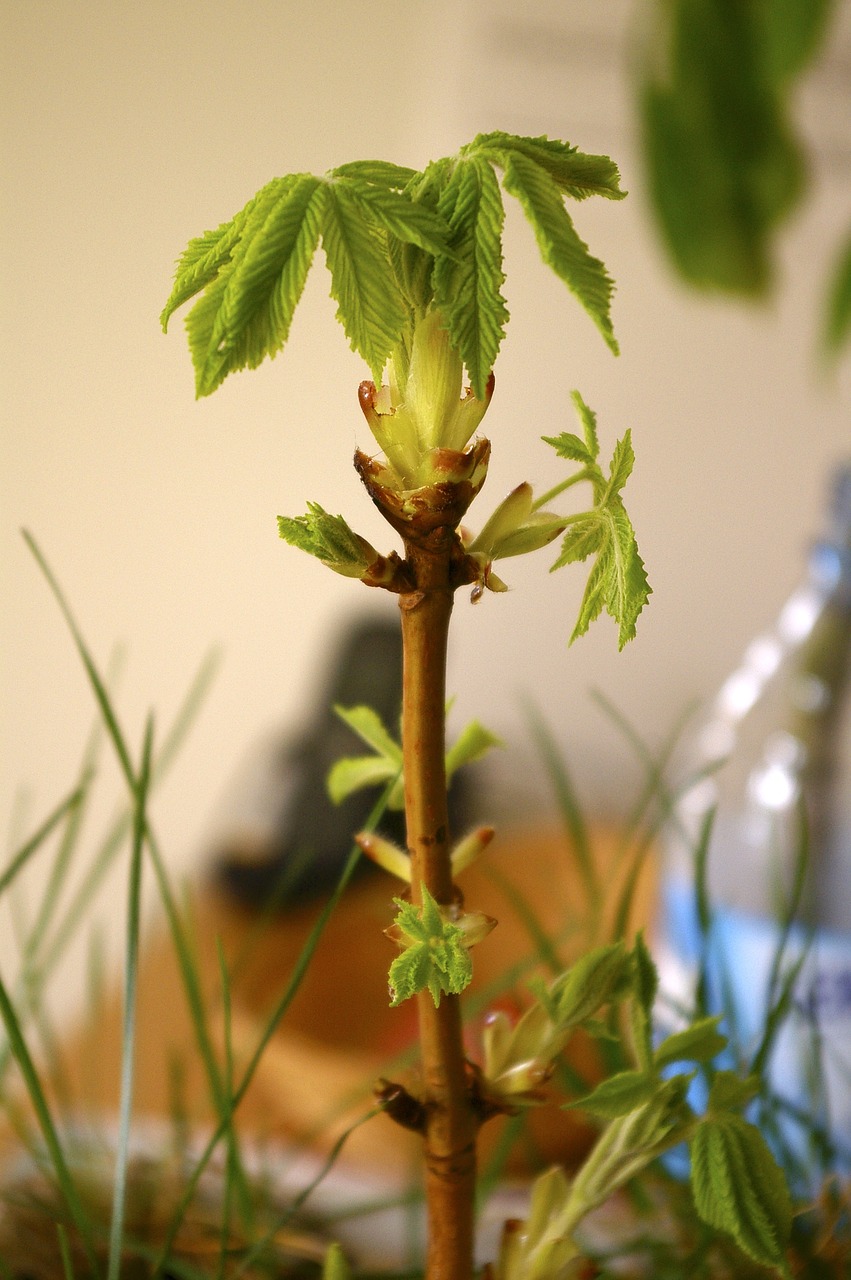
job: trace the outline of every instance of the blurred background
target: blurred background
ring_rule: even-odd
[[[19,529],[30,529],[63,585],[98,663],[123,649],[116,702],[136,753],[151,706],[161,737],[206,654],[220,652],[219,672],[182,754],[153,805],[157,831],[177,873],[195,874],[210,854],[230,778],[258,742],[297,731],[313,707],[340,620],[364,612],[394,614],[394,601],[334,575],[279,541],[274,518],[317,500],[386,550],[392,543],[356,481],[350,456],[368,437],[355,397],[364,370],[335,323],[322,256],[318,254],[284,355],[198,404],[180,321],[163,337],[157,318],[170,288],[174,260],[189,238],[227,219],[271,176],[376,156],[419,167],[488,129],[550,135],[616,158],[630,199],[573,206],[576,228],[618,281],[613,316],[623,355],[614,360],[585,314],[541,265],[531,233],[509,208],[505,241],[510,322],[487,424],[494,460],[472,522],[480,524],[505,491],[525,478],[544,488],[560,479],[559,465],[539,436],[575,429],[569,394],[576,387],[597,413],[604,454],[630,426],[638,462],[625,494],[654,592],[636,641],[621,654],[608,618],[567,648],[585,578],[580,567],[549,578],[549,552],[505,565],[510,595],[457,601],[449,680],[457,726],[475,714],[508,743],[487,776],[494,810],[519,822],[539,822],[552,807],[545,782],[537,782],[524,701],[538,704],[571,765],[589,813],[617,818],[641,777],[636,757],[591,694],[599,689],[654,747],[688,706],[710,695],[751,637],[767,623],[799,575],[809,540],[818,532],[828,469],[851,453],[851,359],[818,354],[828,287],[851,215],[851,4],[837,3],[818,51],[793,86],[792,119],[806,163],[806,191],[772,240],[774,286],[761,301],[695,289],[678,276],[661,236],[642,146],[639,85],[665,51],[652,6],[637,0],[539,0],[521,7],[504,0],[313,0],[182,1],[32,0],[3,6],[2,465],[0,513],[3,849],[12,849],[71,787],[95,709],[80,660]],[[0,917],[0,967],[15,966],[15,927]],[[122,794],[116,772],[104,763],[104,811]],[[697,195],[690,211],[711,224],[715,212]]]

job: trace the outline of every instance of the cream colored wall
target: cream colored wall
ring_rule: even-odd
[[[458,720],[475,713],[517,745],[520,755],[499,771],[509,788],[527,771],[520,695],[536,698],[572,757],[582,786],[600,812],[621,809],[637,769],[588,693],[598,687],[655,743],[688,701],[707,694],[789,589],[818,518],[826,467],[851,452],[849,362],[830,380],[819,376],[812,356],[814,316],[824,272],[849,207],[849,136],[817,159],[817,196],[783,238],[783,289],[776,304],[762,311],[689,295],[672,281],[648,225],[623,70],[631,4],[611,6],[611,31],[601,45],[591,4],[573,10],[580,35],[596,34],[587,75],[564,72],[544,24],[567,7],[541,4],[544,43],[522,46],[505,25],[508,5],[386,0],[123,2],[34,1],[5,7],[2,87],[4,116],[2,512],[2,812],[11,828],[30,830],[70,785],[93,712],[79,661],[18,530],[31,529],[59,575],[97,659],[105,663],[117,641],[127,649],[117,702],[137,753],[150,705],[162,733],[205,651],[217,644],[224,658],[211,696],[153,812],[174,869],[196,868],[203,859],[215,802],[242,753],[267,730],[297,725],[339,610],[393,607],[280,544],[273,517],[316,500],[387,543],[349,468],[355,442],[366,438],[354,395],[363,371],[334,324],[324,265],[317,260],[285,356],[196,404],[181,324],[165,339],[156,325],[175,256],[189,237],[229,216],[271,175],[374,155],[417,165],[454,149],[477,129],[501,127],[566,136],[586,150],[610,150],[621,162],[630,200],[577,208],[576,225],[618,279],[615,321],[624,354],[615,362],[578,308],[542,270],[526,227],[509,215],[506,253],[512,318],[488,425],[495,453],[484,509],[521,478],[552,484],[558,468],[538,437],[572,427],[568,395],[575,385],[596,410],[607,447],[630,425],[639,459],[628,497],[655,592],[637,642],[619,657],[608,621],[569,651],[565,645],[581,589],[581,573],[548,577],[546,556],[506,566],[513,592],[472,607],[459,598],[450,676]],[[14,968],[14,930],[0,913],[2,972]],[[104,767],[100,820],[120,791],[114,770]],[[847,83],[840,82],[824,120],[848,117]],[[122,886],[115,880],[106,914],[120,923]],[[25,819],[14,817],[19,787],[30,789]]]

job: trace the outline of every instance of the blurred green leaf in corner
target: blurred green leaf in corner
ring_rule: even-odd
[[[809,175],[805,144],[796,134],[792,109],[797,83],[822,48],[828,35],[836,0],[651,0],[648,28],[638,72],[639,106],[648,189],[662,235],[677,271],[692,285],[756,298],[767,296],[774,282],[774,236],[777,228],[807,194]],[[825,309],[829,314],[822,326],[826,350],[834,355],[850,333],[842,319],[851,307],[851,278],[839,266]]]

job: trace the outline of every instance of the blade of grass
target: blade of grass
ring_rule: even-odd
[[[766,998],[767,1010],[761,1041],[753,1057],[752,1070],[762,1075],[769,1055],[781,1026],[788,1016],[795,984],[808,954],[812,940],[812,934],[791,970],[783,973],[784,963],[793,927],[799,915],[810,858],[808,817],[803,800],[798,808],[799,835],[796,852],[791,892],[779,922],[780,930],[772,958]]]
[[[552,785],[560,813],[570,840],[584,884],[589,903],[597,910],[602,896],[587,827],[570,773],[549,728],[533,703],[529,702],[526,706],[526,713],[532,735]]]
[[[477,1187],[477,1206],[479,1212],[502,1179],[507,1162],[515,1148],[526,1121],[525,1115],[521,1112],[507,1117],[500,1135],[486,1165],[480,1175]]]
[[[709,976],[708,971],[710,942],[712,923],[712,910],[708,886],[708,861],[716,813],[714,808],[707,812],[702,821],[695,851],[695,898],[700,946],[697,980],[695,992],[695,1018],[705,1017],[709,1012]]]
[[[134,796],[133,834],[128,893],[126,936],[125,974],[118,1140],[117,1147],[110,1235],[107,1280],[118,1280],[120,1272],[129,1157],[130,1129],[134,1078],[137,986],[142,877],[142,857],[147,826],[146,807],[150,773],[153,736],[153,723],[150,717],[146,725],[141,763]]]
[[[256,1241],[249,1249],[233,1273],[233,1280],[244,1275],[249,1267],[258,1260],[274,1241],[276,1235],[287,1227],[302,1208],[308,1199],[333,1169],[349,1138],[356,1130],[383,1111],[383,1106],[379,1105],[371,1108],[351,1124],[337,1140],[316,1175],[291,1202],[287,1209],[275,1222],[272,1228]]]
[[[294,966],[286,988],[268,1020],[226,1111],[221,1117],[198,1160],[164,1239],[162,1248],[151,1280],[159,1280],[175,1237],[204,1169],[232,1121],[233,1116],[249,1087],[267,1045],[298,991],[326,926],[353,874],[361,855],[360,847],[353,845],[337,884],[314,924]],[[383,814],[397,778],[389,782],[370,813],[362,829],[369,831],[373,829]]]
[[[197,1042],[217,1113],[226,1118],[225,1130],[231,1150],[237,1152],[237,1141],[231,1124],[232,1108],[225,1096],[209,1033],[198,976],[180,920],[157,840],[148,820],[144,817],[144,836],[153,864],[158,885],[175,948]],[[132,799],[138,787],[129,751],[108,691],[62,590],[34,539],[25,530],[24,537],[42,572],[65,620],[83,664]]]
[[[516,885],[507,878],[493,864],[489,863],[484,866],[484,876],[499,888],[528,934],[536,950],[538,959],[555,975],[561,974],[565,967],[551,939],[541,924],[532,906]]]
[[[226,1257],[234,1199],[238,1199],[241,1224],[244,1234],[249,1237],[252,1232],[254,1220],[254,1205],[238,1148],[234,1145],[227,1152],[225,1191],[222,1216],[221,1233],[220,1280],[224,1275],[224,1261]],[[221,940],[217,937],[216,944],[220,976],[223,1022],[224,1053],[225,1057],[223,1085],[225,1098],[229,1100],[233,1097],[234,1075],[234,1063],[232,1039],[232,1015],[231,980],[228,972]]]
[[[658,799],[663,820],[669,816],[673,808],[673,795],[666,781],[666,771],[687,723],[694,713],[696,706],[690,705],[677,718],[668,732],[658,752],[654,752],[623,713],[600,690],[594,689],[591,695],[596,704],[622,735],[644,769],[646,780],[624,827],[628,838],[638,828],[654,799]]]
[[[4,892],[31,858],[48,838],[65,817],[71,814],[82,805],[85,794],[85,786],[78,786],[56,806],[38,829],[24,844],[11,859],[0,876],[0,896]]]
[[[64,1280],[74,1280],[73,1264],[66,1230],[63,1224],[59,1223],[57,1227],[58,1239],[63,1272]]]
[[[78,786],[85,789],[84,803],[77,808],[66,826],[37,915],[27,940],[26,953],[27,963],[34,963],[55,911],[77,847],[91,786],[87,784],[95,777],[103,736],[102,718],[96,716],[83,752]],[[118,651],[113,654],[108,667],[106,679],[108,684],[114,684],[120,668],[122,654]]]
[[[92,1227],[86,1214],[68,1165],[39,1075],[28,1049],[14,1008],[5,985],[0,977],[0,1012],[10,1044],[36,1115],[60,1191],[66,1202],[73,1221],[80,1235],[92,1277],[99,1277],[101,1273],[94,1253]]]
[[[90,869],[68,907],[42,959],[41,970],[44,977],[49,976],[61,958],[91,900],[118,852],[131,827],[131,813],[127,811],[119,816],[105,837],[98,852],[92,859]],[[210,682],[215,663],[209,657],[199,670],[152,765],[151,792],[166,775]]]

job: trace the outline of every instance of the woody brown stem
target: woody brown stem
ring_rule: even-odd
[[[423,884],[438,903],[447,904],[453,900],[445,766],[445,672],[448,631],[453,602],[452,563],[456,539],[451,529],[439,527],[418,543],[405,543],[415,589],[400,596],[404,661],[403,690],[403,744],[407,840],[412,862],[412,898],[421,903]],[[459,997],[444,995],[436,1008],[428,990],[417,996],[422,1057],[426,1194],[429,1225],[427,1280],[470,1280],[473,1268],[473,1230],[478,1117],[469,1088],[463,1045]]]

